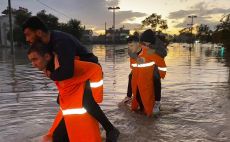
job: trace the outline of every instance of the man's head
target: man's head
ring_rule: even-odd
[[[23,31],[26,38],[26,40],[30,45],[37,41],[42,41],[42,42],[47,44],[47,40],[43,39],[46,38],[48,33],[49,33],[48,28],[46,26],[38,17],[34,16],[26,20],[23,24]]]
[[[37,69],[42,70],[46,69],[46,68],[48,64],[52,58],[52,56],[48,49],[49,48],[46,48],[44,44],[40,42],[34,42],[29,49],[27,53],[29,59],[34,67],[39,68]]]
[[[128,53],[131,58],[136,58],[137,54],[135,53],[139,52],[140,47],[139,46],[139,37],[132,35],[134,36],[130,36],[127,40],[128,44]]]
[[[145,30],[142,34],[140,38],[140,42],[145,44],[146,45],[154,44],[155,43],[156,37],[155,32],[150,29],[146,30]]]

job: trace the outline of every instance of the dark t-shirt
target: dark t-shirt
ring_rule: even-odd
[[[50,41],[48,45],[50,52],[54,52],[58,55],[58,59],[60,66],[58,69],[52,71],[51,74],[50,78],[55,81],[60,81],[71,78],[73,76],[74,72],[74,60],[76,56],[78,56],[80,60],[85,61],[91,62],[98,63],[98,58],[92,53],[84,46],[80,43],[78,39],[71,35],[70,34],[59,31],[51,31]]]

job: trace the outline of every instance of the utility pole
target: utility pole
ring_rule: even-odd
[[[12,21],[12,15],[11,6],[11,2],[12,1],[8,0],[8,6],[9,18],[10,32],[10,39],[11,53],[13,56],[14,52],[13,39],[13,34]]]
[[[198,17],[195,15],[191,15],[187,17],[190,18],[191,18],[191,24],[187,24],[191,26],[190,28],[191,34],[191,41],[193,47],[194,45],[193,34],[192,34],[194,22],[194,20],[193,19]],[[191,48],[189,48],[190,53],[191,52]]]
[[[105,45],[107,42],[107,32],[106,29],[107,31],[106,25],[106,21],[105,23]]]
[[[115,44],[115,10],[120,9],[120,7],[108,7],[108,10],[113,10],[113,25],[112,27],[113,31],[113,41]]]
[[[191,35],[192,33],[194,22],[194,20],[193,19],[198,17],[195,15],[190,15],[192,16],[188,16],[188,18],[191,18],[192,22],[191,20],[191,24],[187,24],[191,26],[191,30],[190,28],[191,31]]]

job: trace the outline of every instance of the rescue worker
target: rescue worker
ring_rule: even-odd
[[[147,53],[147,48],[142,48],[138,46],[133,46],[129,47],[129,54],[132,53],[139,53],[138,57],[137,59],[131,58],[130,59],[130,65],[132,69],[132,87],[133,97],[131,105],[131,109],[135,111],[139,109],[139,110],[144,112],[147,116],[151,116],[153,111],[154,101],[155,97],[154,95],[153,76],[153,69],[155,64],[154,63],[151,59],[151,55],[150,57]]]
[[[46,44],[50,52],[55,52],[58,56],[58,60],[60,64],[60,67],[50,72],[50,70],[46,70],[44,73],[54,81],[61,81],[69,79],[73,77],[74,73],[74,59],[77,58],[82,61],[92,62],[99,64],[97,58],[94,54],[89,52],[86,47],[81,44],[76,38],[69,34],[59,31],[49,31],[45,24],[41,21],[38,17],[34,16],[25,21],[23,25],[23,30],[26,40],[30,45],[37,41],[41,41],[42,43]],[[116,142],[120,134],[119,130],[115,128],[105,115],[97,103],[93,100],[91,101],[83,103],[88,105],[86,108],[88,113],[94,117],[103,127],[106,131],[106,142]],[[88,100],[90,99],[86,99],[86,101]],[[93,96],[87,96],[92,97]]]
[[[133,49],[136,49],[134,50],[138,49],[139,43],[139,37],[132,35],[134,36],[129,36],[128,40],[127,38],[128,46],[128,56],[129,54],[130,58],[137,59],[137,57],[139,53],[133,52],[132,48]],[[128,84],[127,93],[126,97],[121,101],[125,104],[129,104],[131,102],[132,92],[132,87],[131,83],[132,77],[132,71],[131,71],[128,77]]]
[[[130,36],[128,39],[128,49],[130,49],[132,45],[138,49],[138,45],[139,46],[143,46],[147,45],[146,48],[148,48],[148,52],[146,52],[150,55],[153,54],[155,58],[152,59],[155,60],[156,64],[153,69],[154,75],[154,90],[156,102],[155,101],[154,112],[155,114],[159,113],[160,109],[161,93],[161,78],[163,78],[165,77],[164,73],[166,73],[166,66],[164,60],[164,58],[167,54],[167,49],[162,41],[158,38],[157,38],[152,30],[146,30],[141,36],[141,41],[139,45],[139,38],[135,36]],[[123,103],[125,103],[125,104],[130,102],[132,94],[132,90],[131,83],[132,75],[130,72],[129,76],[129,80],[127,92],[127,96],[124,98]],[[139,55],[140,51],[138,52],[136,54],[135,52],[131,53],[129,51],[129,56],[132,58],[137,60]],[[139,50],[140,50],[142,49],[140,47]]]
[[[60,94],[59,96],[60,104],[60,109],[50,130],[48,134],[45,136],[46,140],[49,139],[54,142],[100,142],[101,140],[99,126],[97,121],[88,113],[83,104],[84,103],[83,99],[89,99],[84,97],[89,94],[92,94],[93,98],[97,103],[101,103],[103,98],[103,88],[102,71],[100,66],[94,63],[86,62],[78,60],[74,60],[74,76],[68,80],[60,81],[55,81]],[[52,60],[54,60],[54,69],[58,68],[60,65],[57,58],[57,54],[53,57],[48,51],[43,44],[39,42],[35,42],[31,47],[28,52],[28,57],[34,67],[38,68],[40,70],[46,70],[48,63]]]
[[[164,79],[166,74],[167,69],[166,64],[164,60],[164,57],[167,56],[167,50],[166,45],[168,44],[163,42],[159,39],[161,38],[156,37],[154,32],[150,29],[144,31],[141,36],[140,39],[140,44],[141,48],[147,48],[148,51],[146,52],[153,58],[151,59],[155,62],[154,71],[153,69],[154,75],[154,84],[155,92],[154,90],[155,96],[155,101],[154,110],[154,114],[156,114],[160,112],[161,90],[162,90],[161,83],[161,79]]]

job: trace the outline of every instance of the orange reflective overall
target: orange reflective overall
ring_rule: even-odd
[[[147,116],[151,116],[153,109],[155,97],[154,97],[153,78],[153,70],[155,63],[150,55],[147,54],[147,48],[142,48],[142,50],[138,57],[142,57],[145,58],[145,62],[141,64],[137,64],[136,60],[135,60],[131,58],[130,61],[131,64],[130,65],[132,69],[132,86],[133,98],[131,106],[132,111],[133,110],[137,110],[139,105],[137,99],[137,90],[139,90],[141,100],[144,107],[144,111]]]
[[[103,99],[103,88],[102,71],[99,65],[93,63],[75,60],[74,72],[74,76],[72,78],[62,81],[57,81],[55,82],[58,88],[59,92],[60,109],[58,113],[48,134],[48,136],[52,137],[54,131],[63,117],[65,122],[69,140],[71,142],[101,142],[101,137],[98,122],[92,116],[88,114],[86,109],[83,106],[82,101],[83,103],[83,98],[86,81],[89,80],[90,82],[90,86],[92,91],[93,97],[97,103],[101,103]]]

